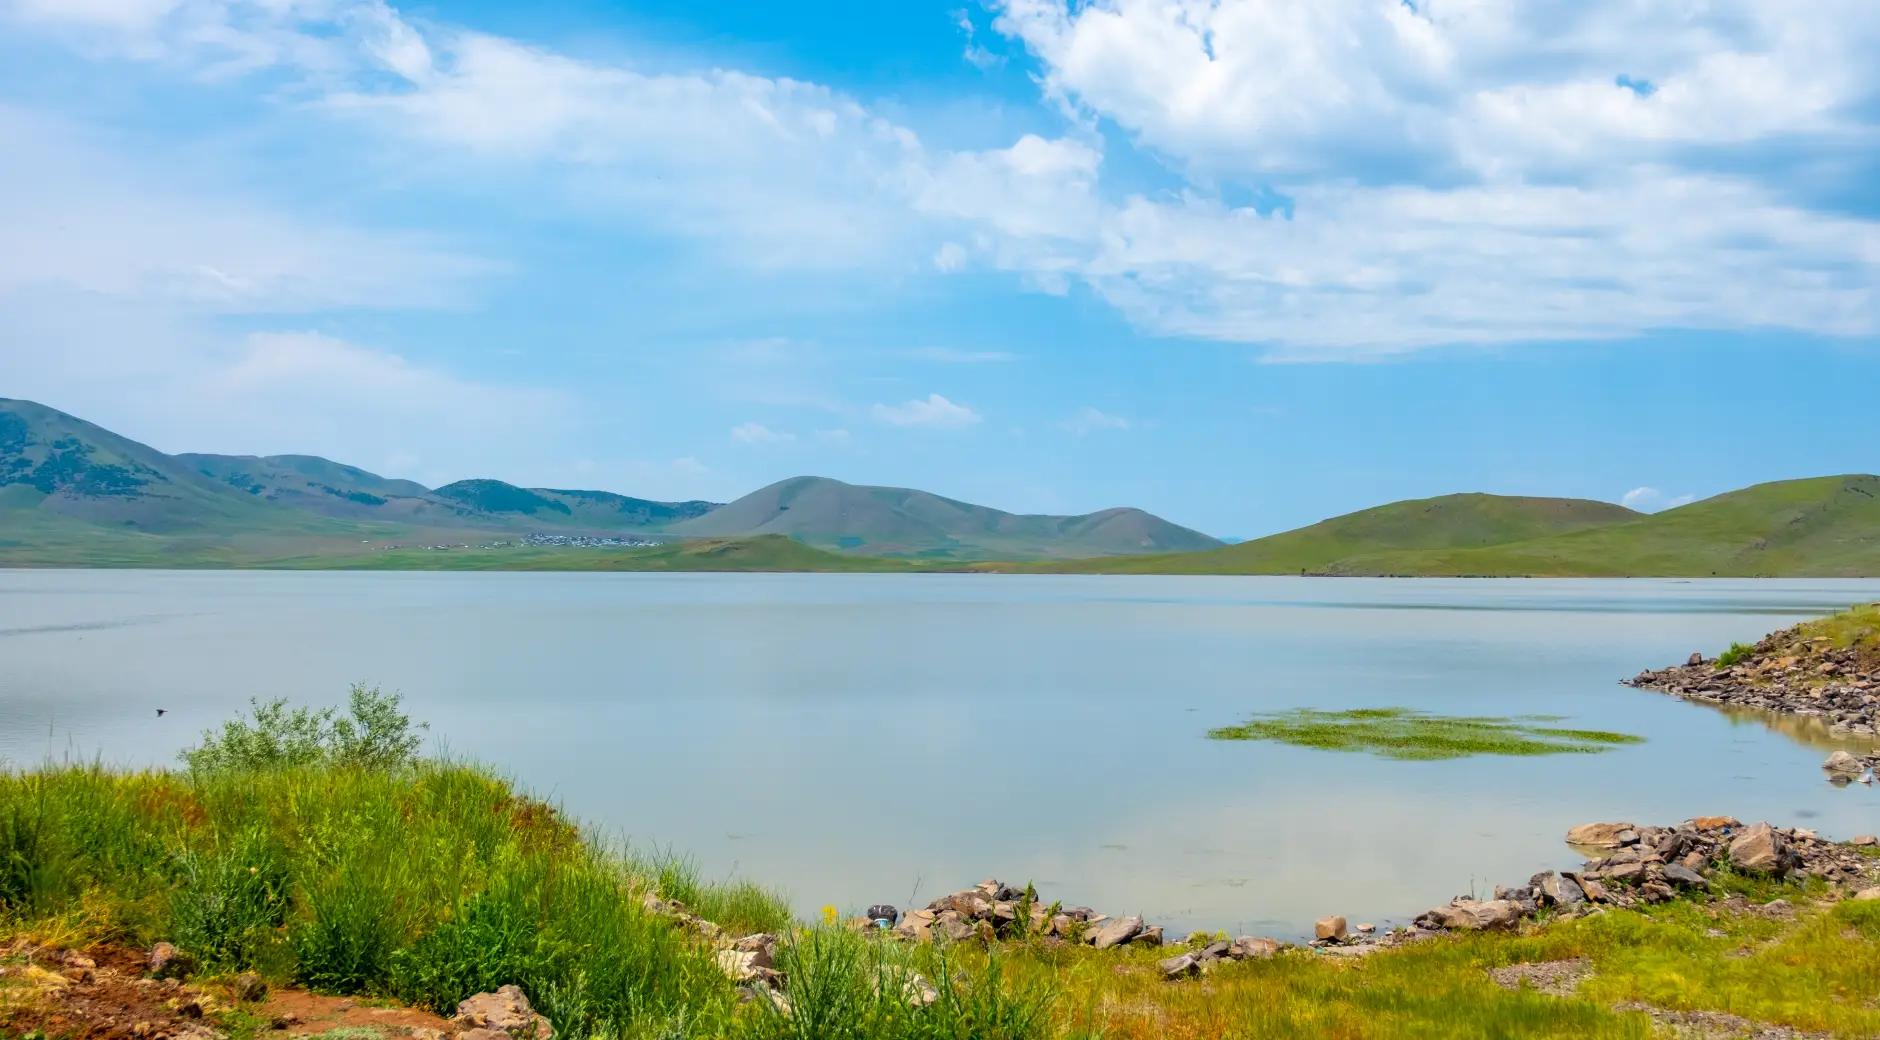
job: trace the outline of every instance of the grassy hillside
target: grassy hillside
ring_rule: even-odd
[[[1346,560],[1386,550],[1458,549],[1501,544],[1636,520],[1642,515],[1618,505],[1579,499],[1515,497],[1473,493],[1397,502],[1349,514],[1265,538],[1203,552],[1072,562],[1046,569],[1081,572],[1191,574],[1288,574],[1336,572]]]
[[[1621,524],[1554,537],[1478,549],[1415,553],[1382,553],[1341,560],[1338,573],[1605,576],[1637,575],[1850,577],[1880,575],[1880,476],[1848,475],[1766,483]]]
[[[1077,516],[1027,515],[1009,513],[912,489],[853,485],[821,477],[796,477],[770,485],[698,518],[670,526],[673,533],[698,536],[785,534],[818,546],[879,555],[919,556],[947,559],[1046,558],[1203,549],[1219,545],[1217,540],[1135,509],[1113,509]]]

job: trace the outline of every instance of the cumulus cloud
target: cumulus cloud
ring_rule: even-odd
[[[1081,436],[1103,431],[1128,431],[1134,426],[1128,418],[1104,412],[1092,406],[1084,406],[1062,424],[1065,429],[1074,434]]]
[[[1628,508],[1643,512],[1655,512],[1688,504],[1695,500],[1695,496],[1691,494],[1669,496],[1655,487],[1641,486],[1632,489],[1622,496],[1621,503]]]
[[[1846,191],[1880,138],[1880,7],[1858,0],[1774,7],[1758,0],[1719,0],[1701,5],[1352,0],[995,0],[994,29],[1036,61],[1045,101],[1072,114],[1064,134],[1026,134],[1004,147],[952,149],[924,140],[908,122],[825,85],[722,68],[679,70],[581,58],[436,21],[411,21],[383,1],[0,0],[17,24],[82,38],[82,46],[179,68],[201,77],[272,76],[309,112],[353,121],[376,132],[383,148],[418,152],[405,167],[487,168],[713,251],[724,263],[877,277],[993,268],[1042,293],[1086,286],[1148,333],[1259,344],[1276,360],[1359,358],[1449,344],[1622,337],[1660,329],[1786,329],[1831,336],[1880,333],[1880,221],[1813,202],[1810,192]],[[276,253],[184,248],[167,267],[126,270],[98,247],[53,270],[128,281],[204,298],[329,300],[370,297],[379,278],[328,259],[357,252],[341,231]],[[1109,163],[1104,141],[1131,141],[1177,175],[1170,190],[1134,192],[1136,162]],[[412,240],[389,268],[456,278],[436,246]]]
[[[982,421],[982,416],[970,407],[952,401],[937,393],[930,393],[926,399],[912,399],[897,405],[876,404],[871,407],[871,414],[876,420],[893,426],[944,429],[957,429],[972,426]]]
[[[790,442],[796,440],[795,435],[787,432],[776,431],[756,422],[745,422],[733,428],[730,432],[731,438],[741,443],[751,445],[770,445]]]

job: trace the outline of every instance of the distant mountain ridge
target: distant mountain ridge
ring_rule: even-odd
[[[11,528],[20,547],[56,542],[81,555],[88,538],[139,536],[189,537],[198,546],[242,540],[289,554],[301,546],[322,552],[366,542],[419,541],[461,542],[527,533],[737,538],[780,533],[823,548],[936,559],[1061,558],[1213,547],[1215,540],[1134,509],[1114,509],[1081,516],[1021,516],[909,489],[871,488],[811,477],[791,478],[725,506],[705,501],[662,502],[595,490],[526,488],[491,479],[464,479],[435,489],[311,455],[244,456],[198,453],[168,455],[41,404],[0,398],[0,522]]]
[[[671,532],[693,536],[784,534],[813,545],[879,555],[924,556],[956,559],[1090,556],[1199,550],[1220,546],[1220,541],[1134,508],[1116,508],[1075,516],[1013,514],[912,489],[848,484],[831,478],[803,476],[780,481],[694,519],[672,525]]]

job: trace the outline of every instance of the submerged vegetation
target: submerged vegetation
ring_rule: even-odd
[[[1264,740],[1331,751],[1362,752],[1399,760],[1432,760],[1491,754],[1522,756],[1603,751],[1619,745],[1643,742],[1641,737],[1608,731],[1562,728],[1541,724],[1559,719],[1552,716],[1491,717],[1487,716],[1441,716],[1399,707],[1379,707],[1338,711],[1303,709],[1257,715],[1240,724],[1209,730],[1209,737],[1220,740]]]

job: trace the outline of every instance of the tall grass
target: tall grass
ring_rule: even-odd
[[[514,795],[508,783],[463,764],[419,763],[394,771],[324,762],[247,771],[118,774],[82,765],[0,776],[0,913],[18,920],[68,911],[84,896],[123,908],[114,924],[136,941],[171,940],[213,969],[258,968],[324,991],[392,996],[447,1012],[466,996],[504,984],[518,983],[566,1033],[653,1036],[676,1022],[703,1034],[730,1028],[736,993],[705,948],[640,904],[657,880],[614,852],[586,841],[548,806]],[[692,880],[686,893],[700,903],[748,904],[746,913],[774,922],[788,915],[747,886],[723,889]]]

